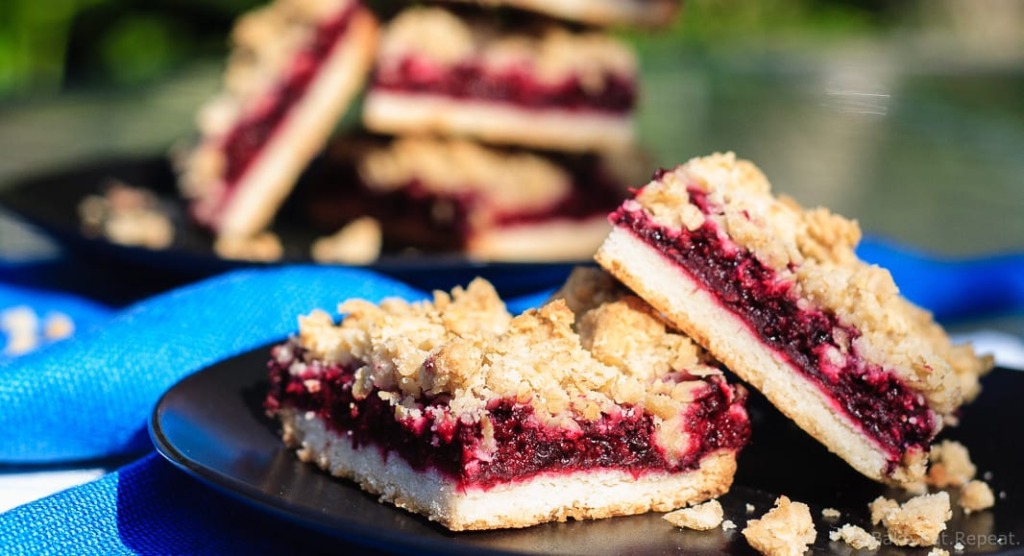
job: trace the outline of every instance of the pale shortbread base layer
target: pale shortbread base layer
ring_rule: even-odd
[[[888,463],[886,451],[862,432],[859,426],[837,408],[834,401],[773,349],[767,347],[745,322],[718,302],[715,296],[709,292],[687,272],[668,260],[657,250],[623,228],[615,227],[598,251],[596,258],[599,264],[659,311],[745,381],[757,389],[786,416],[864,475],[882,482],[911,482],[922,478],[924,453],[908,454],[891,475],[886,473]]]
[[[300,460],[312,462],[333,475],[354,480],[366,491],[379,495],[381,500],[426,517],[454,531],[525,527],[547,522],[575,519],[594,519],[638,514],[650,511],[668,511],[722,495],[730,488],[736,467],[735,452],[717,452],[706,456],[697,470],[681,473],[651,473],[635,479],[629,472],[614,470],[591,470],[542,476],[484,490],[477,489],[459,490],[453,481],[435,472],[414,470],[400,457],[392,454],[385,463],[377,446],[367,446],[354,449],[350,439],[340,436],[327,429],[323,419],[286,407],[279,415],[286,444],[295,449]]]
[[[590,259],[611,229],[605,214],[591,219],[583,220],[560,219],[556,221],[501,227],[478,233],[470,242],[466,250],[467,254],[474,259],[493,261],[562,261]]]
[[[216,218],[214,227],[219,235],[250,236],[264,229],[271,222],[282,203],[292,190],[301,173],[326,142],[354,97],[361,89],[369,72],[375,51],[378,29],[376,21],[371,13],[361,10],[354,14],[344,35],[325,60],[304,97],[293,106],[237,184],[227,204]]]
[[[458,99],[437,95],[399,93],[372,89],[367,94],[363,109],[363,123],[372,131],[390,134],[428,133],[472,137],[490,143],[579,152],[594,151],[615,151],[631,147],[634,142],[634,122],[631,116],[588,111],[519,108],[511,104]]]
[[[667,24],[676,13],[680,3],[674,0],[561,0],[557,1],[545,0],[460,0],[464,2],[477,3],[487,5],[505,5],[546,14],[564,19],[593,25],[610,26],[634,25],[651,26],[659,26]]]

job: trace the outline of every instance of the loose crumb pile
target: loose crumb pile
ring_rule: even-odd
[[[808,505],[798,502],[791,502],[787,496],[781,496],[775,501],[775,506],[760,518],[748,521],[742,533],[752,547],[762,554],[774,556],[795,556],[803,554],[816,537],[816,532]]]
[[[664,518],[677,527],[705,531],[718,527],[723,522],[724,512],[720,503],[716,500],[711,500],[704,503],[677,510],[664,515]]]
[[[958,501],[959,506],[968,514],[972,512],[991,508],[995,502],[995,497],[993,492],[987,483],[979,480],[971,480],[964,484],[960,489]]]
[[[874,550],[880,547],[881,542],[867,531],[859,526],[845,523],[842,527],[829,533],[830,540],[835,541],[842,541],[859,550],[863,549]]]
[[[872,524],[882,524],[887,530],[888,537],[896,546],[933,546],[938,542],[940,534],[946,529],[947,522],[952,518],[949,495],[944,490],[937,493],[917,496],[902,504],[881,496],[869,504]]]

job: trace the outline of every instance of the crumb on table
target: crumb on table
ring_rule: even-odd
[[[161,208],[158,198],[150,191],[115,180],[110,183],[101,194],[88,195],[81,200],[77,208],[83,230],[87,234],[101,235],[113,243],[121,245],[145,247],[151,249],[165,249],[172,243],[174,238],[174,226],[165,210]]]
[[[987,483],[979,480],[971,480],[964,484],[960,489],[958,503],[960,507],[964,509],[965,513],[969,514],[974,511],[978,511],[990,508],[995,504],[995,495]]]
[[[816,532],[808,505],[798,502],[791,502],[787,496],[781,496],[775,501],[775,506],[760,518],[748,521],[742,533],[752,547],[762,554],[774,556],[794,556],[803,554],[816,537]]]
[[[280,260],[283,255],[283,247],[277,235],[266,230],[253,236],[222,236],[217,238],[214,244],[214,250],[218,256],[227,259],[261,262],[270,262]]]
[[[864,529],[858,526],[850,524],[845,524],[838,529],[832,531],[828,534],[831,541],[841,541],[846,543],[855,549],[859,550],[864,549],[871,550],[875,550],[880,547],[881,542],[870,533]]]
[[[724,516],[724,512],[720,503],[716,500],[711,500],[704,503],[684,508],[668,513],[662,517],[677,527],[705,531],[718,527],[722,523]]]
[[[321,263],[363,264],[368,264],[378,259],[382,249],[382,229],[379,221],[371,217],[363,217],[352,221],[332,235],[316,239],[311,247],[311,255],[314,261]]]
[[[933,546],[938,542],[941,532],[946,529],[946,524],[952,516],[948,492],[941,491],[933,494],[927,494],[914,497],[902,504],[880,497],[869,505],[873,524],[880,522],[886,529],[889,538],[896,546]]]

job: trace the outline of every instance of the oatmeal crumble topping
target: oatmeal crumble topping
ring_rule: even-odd
[[[453,66],[471,59],[497,71],[528,66],[539,81],[556,83],[570,76],[577,76],[585,88],[600,89],[609,74],[632,76],[636,73],[636,61],[632,50],[625,44],[604,33],[594,32],[569,33],[561,26],[546,26],[538,31],[505,33],[491,25],[464,20],[441,8],[412,8],[404,11],[391,21],[382,38],[378,59],[381,66],[398,63],[408,55],[423,56],[442,66]]]
[[[864,549],[869,550],[875,550],[880,547],[881,542],[864,529],[858,526],[850,524],[845,524],[838,529],[832,531],[828,534],[831,541],[842,541],[848,544],[855,549],[860,550]]]
[[[886,528],[889,540],[898,546],[933,546],[938,542],[940,534],[946,529],[946,525],[952,516],[949,495],[944,490],[933,494],[927,494],[914,497],[902,504],[881,496],[869,504],[872,522],[876,524],[880,523]]]
[[[567,195],[572,188],[572,177],[552,162],[538,155],[526,152],[508,152],[488,148],[473,142],[455,139],[445,140],[416,137],[398,138],[387,147],[372,150],[360,160],[359,173],[368,187],[384,192],[404,187],[415,180],[433,193],[450,196],[480,194],[492,199],[494,205],[511,212],[545,208]]]
[[[375,392],[390,402],[398,415],[419,412],[421,397],[450,396],[449,407],[454,417],[472,422],[482,419],[489,401],[505,398],[531,404],[537,417],[554,426],[574,426],[573,416],[595,421],[603,415],[614,415],[628,403],[644,409],[656,417],[656,440],[672,462],[690,451],[690,441],[684,427],[684,409],[710,390],[702,378],[722,374],[698,358],[694,349],[686,350],[690,340],[668,330],[647,305],[628,295],[578,317],[561,298],[513,318],[489,282],[479,279],[450,293],[436,292],[432,301],[412,303],[397,299],[386,300],[379,305],[360,300],[344,302],[338,309],[345,316],[338,325],[322,310],[300,318],[298,344],[323,362],[358,366],[353,392],[358,400]],[[592,281],[597,269],[578,269],[568,281]],[[613,338],[623,346],[610,351],[603,347]]]
[[[816,538],[816,532],[808,505],[798,502],[792,502],[787,496],[780,496],[775,502],[775,506],[760,518],[748,521],[742,533],[752,547],[762,554],[774,556],[801,556]]]
[[[843,358],[853,346],[863,358],[897,372],[910,387],[925,396],[932,408],[945,415],[978,392],[978,377],[993,366],[992,358],[976,356],[969,345],[955,346],[929,313],[903,298],[888,271],[860,260],[854,252],[861,235],[858,224],[821,208],[806,210],[789,197],[773,197],[768,180],[754,164],[728,153],[693,159],[640,190],[634,202],[652,215],[655,222],[668,227],[695,229],[709,218],[739,246],[749,249],[784,281],[793,283],[798,296],[835,313],[841,324],[855,328],[861,334],[829,356]],[[695,188],[705,195],[709,214],[698,214],[687,188]]]
[[[713,529],[722,524],[724,515],[723,509],[720,503],[716,500],[711,500],[704,503],[681,509],[666,514],[662,517],[677,527],[704,531]]]

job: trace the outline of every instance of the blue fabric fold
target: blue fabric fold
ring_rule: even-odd
[[[1024,253],[1014,253],[964,258],[943,257],[879,238],[868,237],[858,246],[857,255],[867,262],[878,265],[889,270],[902,294],[915,303],[929,310],[941,321],[969,318],[995,312],[1018,311],[1024,309]]]
[[[193,555],[258,554],[378,554],[368,547],[353,547],[342,540],[314,530],[302,527],[255,509],[190,477],[156,454],[151,454],[96,481],[70,489],[0,514],[0,544],[7,555],[69,554],[105,556],[124,554],[189,554]]]
[[[162,393],[186,375],[228,357],[288,336],[297,329],[297,316],[319,308],[334,314],[338,303],[353,296],[374,301],[393,296],[421,300],[426,294],[403,284],[366,271],[332,267],[300,266],[236,271],[147,299],[108,319],[103,326],[86,329],[72,338],[0,365],[0,427],[5,437],[0,446],[0,462],[22,464],[95,459],[150,449],[145,427],[150,410]]]

